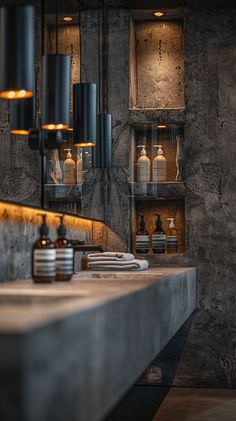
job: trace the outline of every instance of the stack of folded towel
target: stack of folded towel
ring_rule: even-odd
[[[104,270],[122,270],[120,271],[129,270],[140,271],[148,268],[148,261],[144,260],[135,259],[133,254],[128,253],[116,252],[103,252],[101,253],[96,253],[88,254],[87,259],[88,262],[87,265],[89,269]]]

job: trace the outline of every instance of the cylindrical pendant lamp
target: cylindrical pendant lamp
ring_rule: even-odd
[[[92,83],[82,83],[78,84],[73,84],[73,142],[74,146],[80,147],[95,146],[96,144],[96,84]]]
[[[43,82],[42,115],[42,128],[46,130],[65,130],[70,125],[70,113],[69,109],[70,103],[70,87],[71,65],[71,58],[69,55],[55,54],[51,54],[43,56]]]
[[[34,51],[34,7],[29,5],[16,5],[18,6],[2,7],[0,9],[0,94],[0,98],[5,99],[12,100],[29,98],[33,96],[35,84]]]
[[[95,155],[95,167],[102,168],[108,168],[112,167],[112,118],[111,114],[97,114],[97,139]]]
[[[44,145],[45,149],[57,149],[61,147],[63,143],[63,133],[60,129],[60,131],[45,131],[44,134]]]
[[[23,101],[11,101],[10,106],[10,133],[18,135],[29,135],[29,129],[35,128],[35,108],[34,106],[35,102],[33,96],[32,98],[28,98]]]

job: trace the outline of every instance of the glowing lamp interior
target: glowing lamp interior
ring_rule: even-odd
[[[9,132],[16,135],[27,136],[29,134],[29,130],[20,130],[14,129],[16,130],[12,130]]]
[[[12,100],[16,100],[30,98],[33,96],[33,92],[32,91],[20,90],[7,90],[9,91],[4,91],[0,92],[0,98],[5,99]]]
[[[51,130],[49,131],[58,130],[66,130],[68,127],[68,125],[60,124],[45,124],[41,127],[45,130]]]
[[[96,146],[96,144],[92,142],[77,142],[79,143],[74,143],[73,146],[78,147],[92,147]]]

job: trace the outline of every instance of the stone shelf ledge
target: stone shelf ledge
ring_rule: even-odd
[[[67,200],[71,200],[75,201],[77,200],[81,200],[82,194],[82,190],[83,184],[81,183],[79,184],[71,184],[73,185],[65,184],[45,184],[45,200],[48,201]]]
[[[183,125],[186,120],[186,114],[184,108],[170,109],[159,109],[149,108],[151,109],[143,108],[135,108],[133,109],[129,109],[129,116],[128,121],[130,125],[155,122],[174,124],[174,123]]]
[[[71,282],[45,285],[35,285],[31,280],[11,282],[0,285],[0,388],[1,392],[0,413],[0,420],[23,421],[59,421],[63,420],[84,421],[101,421],[140,376],[148,365],[164,347],[196,308],[196,268],[182,268],[160,267],[141,272],[92,272],[86,271],[76,274]]]
[[[177,182],[165,182],[157,183],[151,182],[147,183],[139,182],[129,182],[130,195],[131,197],[144,198],[152,198],[156,199],[164,197],[169,199],[179,197],[184,197],[186,193],[186,188],[184,182]]]

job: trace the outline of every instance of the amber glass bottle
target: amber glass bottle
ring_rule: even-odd
[[[60,225],[57,230],[58,236],[57,240],[55,241],[56,253],[56,281],[70,281],[74,272],[74,250],[72,245],[70,241],[66,237],[66,229],[63,222],[63,216],[60,216],[61,221]]]
[[[40,237],[36,240],[33,246],[32,255],[32,278],[35,283],[49,283],[55,281],[56,267],[56,255],[54,243],[48,238],[49,229],[46,223],[46,215],[44,214],[40,216],[42,216],[42,224],[39,230]]]
[[[139,223],[139,227],[137,232],[136,235],[136,239],[135,243],[136,253],[148,253],[149,249],[149,234],[146,228],[146,227],[143,214],[142,216],[141,214],[141,219]]]

